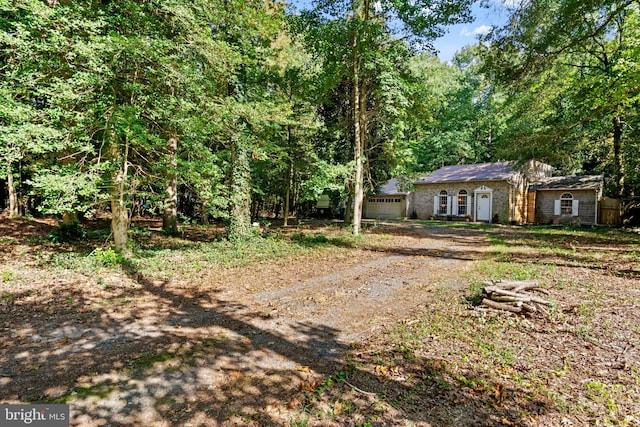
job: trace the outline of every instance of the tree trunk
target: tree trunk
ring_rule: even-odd
[[[78,216],[77,212],[73,211],[64,211],[62,215],[62,224],[66,226],[70,226],[78,222]]]
[[[351,188],[350,187],[348,194],[345,209],[345,214],[344,223],[349,225],[352,224],[353,216],[353,212],[352,208],[353,202],[353,192]]]
[[[251,235],[251,209],[250,174],[249,156],[248,150],[243,141],[236,139],[232,142],[231,153],[230,214],[227,233],[230,240],[234,241],[246,239]]]
[[[126,208],[117,194],[112,194],[111,206],[112,212],[111,226],[113,235],[115,248],[118,252],[125,253],[127,248],[128,236],[128,213]]]
[[[354,26],[352,47],[353,73],[353,109],[354,131],[354,152],[355,170],[353,198],[353,235],[360,235],[364,196],[364,155],[366,147],[368,113],[367,108],[367,95],[366,80],[362,73],[362,56],[360,52],[360,34],[361,28],[365,28],[370,18],[370,10],[371,6],[369,0],[352,0],[352,6],[355,20],[361,21]],[[367,38],[366,34],[361,37]]]
[[[622,168],[621,163],[621,150],[622,128],[622,123],[619,115],[617,113],[613,119],[613,141],[614,163],[614,171],[615,189],[617,197],[622,197],[624,193],[624,185]]]
[[[288,226],[288,220],[290,212],[290,196],[293,178],[293,167],[292,162],[290,162],[288,168],[287,182],[286,187],[285,194],[284,217],[283,226],[286,227]]]
[[[119,144],[115,141],[111,141],[110,152],[112,158],[117,166],[118,164],[118,169],[112,172],[111,181],[111,209],[112,213],[111,226],[114,242],[115,249],[120,252],[126,253],[128,237],[129,218],[126,204],[125,193],[128,170],[128,162],[129,140],[125,139],[124,154],[119,153]]]
[[[361,111],[361,88],[360,63],[361,59],[358,51],[359,47],[358,38],[358,29],[354,28],[353,42],[352,46],[353,64],[353,110],[354,132],[354,153],[355,169],[353,199],[353,235],[359,235],[361,226],[363,195],[364,173],[363,160],[364,142],[362,138],[361,120],[366,112]]]
[[[357,115],[355,122],[355,140],[354,147],[355,173],[353,197],[353,235],[359,235],[361,227],[364,192],[364,164],[365,124],[361,117],[363,115],[362,106],[356,108],[355,114]],[[360,90],[356,89],[356,93],[354,97],[354,101],[360,103],[361,101]],[[356,86],[360,86],[359,82]]]
[[[165,190],[166,196],[164,203],[163,222],[162,226],[163,230],[172,233],[177,233],[177,196],[177,161],[178,141],[176,137],[170,137],[168,143],[170,160],[167,186]]]
[[[9,215],[12,217],[19,215],[18,206],[18,201],[17,192],[14,184],[13,175],[12,165],[11,161],[7,161],[7,184],[9,200]]]

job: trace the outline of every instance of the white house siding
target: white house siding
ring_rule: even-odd
[[[595,190],[557,190],[538,190],[536,194],[535,217],[535,222],[541,224],[571,224],[592,225],[596,224],[596,217],[597,201],[598,195]],[[573,196],[573,200],[577,201],[577,215],[571,214],[556,214],[555,209],[556,200],[559,200],[564,193],[571,193]]]
[[[457,196],[461,190],[465,190],[470,197],[471,207],[471,216],[473,219],[473,210],[475,206],[475,201],[473,195],[475,190],[483,186],[483,185],[493,190],[492,216],[498,215],[498,222],[509,222],[512,218],[511,214],[510,199],[512,195],[511,185],[504,181],[479,181],[457,182],[434,183],[422,184],[416,183],[413,198],[413,210],[418,218],[423,219],[427,219],[433,216],[434,212],[434,197],[440,194],[441,190],[445,190],[449,196]],[[519,196],[516,198],[520,199],[525,196]]]

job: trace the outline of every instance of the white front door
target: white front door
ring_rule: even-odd
[[[491,192],[477,192],[476,195],[476,220],[490,222],[491,220]]]

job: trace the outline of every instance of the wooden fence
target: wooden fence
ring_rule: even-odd
[[[599,208],[599,225],[617,226],[621,226],[621,204],[618,199],[608,198],[604,198],[600,201]]]

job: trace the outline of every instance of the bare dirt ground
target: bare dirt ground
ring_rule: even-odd
[[[640,268],[631,262],[610,270],[605,261],[601,269],[562,264],[589,283],[605,280],[599,291],[611,296],[605,321],[616,330],[616,339],[604,343],[600,337],[581,337],[572,329],[558,341],[557,328],[546,318],[516,320],[479,311],[459,302],[465,294],[481,260],[493,256],[490,234],[517,239],[517,229],[505,227],[488,230],[424,225],[411,222],[376,225],[367,232],[381,236],[362,246],[342,247],[266,260],[239,267],[206,267],[184,274],[179,257],[163,267],[173,274],[149,275],[132,267],[97,271],[89,274],[63,268],[43,269],[42,260],[51,248],[38,239],[51,230],[51,223],[3,218],[0,222],[1,273],[0,334],[0,402],[69,402],[72,408],[72,426],[352,425],[591,425],[595,418],[570,413],[548,395],[523,398],[532,394],[530,390],[509,389],[501,382],[482,381],[478,386],[460,380],[453,362],[460,357],[444,340],[430,349],[424,343],[438,341],[438,334],[430,334],[410,357],[393,338],[399,325],[415,326],[425,313],[443,313],[432,324],[446,319],[447,300],[452,300],[460,310],[448,322],[504,319],[513,324],[519,340],[539,340],[533,352],[554,371],[558,363],[589,366],[597,358],[610,366],[601,365],[601,379],[627,371],[637,381],[623,384],[636,394],[640,385],[638,370]],[[627,425],[639,425],[638,406],[622,404]],[[570,381],[582,381],[566,369],[567,388],[578,386]],[[561,309],[579,311],[581,299]],[[57,245],[55,251],[75,250],[72,246]],[[625,288],[624,304],[617,299]],[[509,254],[515,264],[520,254]],[[458,337],[462,349],[466,341]],[[565,277],[556,270],[554,277]]]

